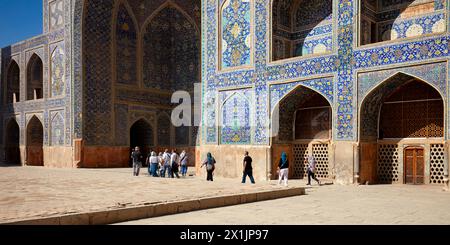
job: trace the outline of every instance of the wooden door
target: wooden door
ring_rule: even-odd
[[[415,147],[413,148],[409,148],[405,149],[404,161],[405,175],[405,183],[408,184],[424,184],[424,177],[425,173],[424,164],[424,148]]]

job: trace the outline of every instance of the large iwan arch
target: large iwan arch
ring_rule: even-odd
[[[360,110],[360,140],[361,144],[360,159],[360,183],[381,183],[430,184],[443,183],[444,177],[444,167],[446,159],[444,149],[445,122],[444,117],[445,102],[439,91],[432,85],[418,78],[402,73],[398,73],[382,83],[368,94],[363,100]]]
[[[276,169],[282,152],[286,152],[291,163],[290,168],[290,178],[301,179],[306,178],[307,159],[309,155],[313,155],[316,159],[318,164],[318,170],[317,174],[319,178],[326,179],[331,178],[333,171],[333,163],[330,149],[333,136],[332,131],[333,110],[329,100],[324,96],[314,90],[304,86],[298,86],[281,100],[272,113],[271,123],[272,127],[272,179],[277,177]]]

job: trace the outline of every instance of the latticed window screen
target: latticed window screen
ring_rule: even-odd
[[[378,182],[387,184],[399,182],[399,148],[397,144],[383,144],[379,145],[378,152],[378,161],[377,172]]]
[[[430,183],[433,184],[443,184],[444,176],[444,168],[445,156],[444,145],[442,144],[433,144],[431,145],[430,158]]]
[[[309,153],[308,148],[308,144],[295,144],[293,148],[294,159],[293,174],[293,178],[296,179],[302,179],[306,177],[307,173],[307,160]]]
[[[313,154],[316,160],[317,164],[316,169],[317,167],[317,170],[316,177],[321,178],[329,178],[329,148],[328,144],[314,144],[313,147]]]
[[[444,115],[443,101],[439,93],[423,82],[415,81],[404,86],[389,97],[382,106],[380,121],[380,138],[410,138],[443,137]]]

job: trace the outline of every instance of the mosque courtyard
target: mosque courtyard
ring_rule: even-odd
[[[0,190],[0,223],[12,223],[25,220],[42,220],[41,224],[52,224],[47,218],[81,213],[104,212],[124,208],[137,209],[143,205],[156,204],[169,201],[202,200],[213,197],[219,197],[226,201],[228,196],[267,191],[277,192],[287,188],[277,186],[276,182],[259,182],[255,185],[248,184],[242,185],[239,179],[218,178],[213,182],[207,182],[201,177],[190,176],[185,179],[165,179],[149,177],[144,168],[139,177],[132,177],[132,169],[57,169],[33,167],[11,167],[1,166],[0,171],[0,184],[5,187]],[[215,208],[200,208],[195,211],[176,209],[172,214],[148,219],[143,219],[120,224],[156,225],[215,224],[269,225],[274,224],[413,224],[450,224],[450,193],[445,191],[439,186],[426,185],[422,186],[404,185],[353,185],[345,186],[328,184],[320,186],[307,187],[304,180],[292,180],[288,187],[293,189],[301,187],[306,189],[306,195],[297,195],[286,198],[270,198],[266,201],[261,201]]]

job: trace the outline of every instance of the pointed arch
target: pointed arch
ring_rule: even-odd
[[[139,28],[138,23],[130,6],[127,1],[121,0],[123,1],[118,1],[114,9],[113,22],[112,30],[114,39],[114,63],[115,69],[113,69],[115,82],[119,84],[130,85],[137,85],[138,81],[137,69],[138,65],[138,52]]]
[[[220,107],[220,140],[221,144],[251,144],[252,138],[251,132],[252,120],[252,115],[251,111],[252,105],[250,100],[245,96],[239,92],[234,92],[224,100]]]
[[[163,112],[158,115],[157,122],[158,135],[157,136],[158,142],[158,146],[161,147],[167,147],[171,145],[172,126],[171,119],[167,113]]]
[[[168,91],[178,90],[193,91],[194,83],[200,82],[200,34],[191,17],[186,14],[183,10],[171,1],[167,1],[156,10],[146,21],[142,28],[142,40],[143,56],[142,60],[143,82],[144,87],[149,88]]]
[[[274,140],[278,142],[289,142],[293,140],[331,140],[332,137],[333,105],[332,101],[320,91],[315,88],[300,83],[291,90],[278,101],[271,111],[271,135]]]
[[[130,134],[130,148],[139,147],[140,147],[143,154],[145,157],[150,152],[150,148],[154,146],[155,146],[154,139],[154,131],[152,125],[145,118],[141,118],[139,119],[133,123],[129,130]]]
[[[34,115],[29,121],[26,130],[26,147],[27,157],[26,161],[27,165],[34,166],[44,166],[43,156],[43,152],[44,134],[43,125],[40,119]]]
[[[7,87],[6,91],[7,93],[6,97],[7,99],[6,103],[11,103],[20,102],[20,68],[18,64],[15,60],[11,60],[11,61],[7,70]]]
[[[20,128],[15,118],[12,118],[8,120],[5,133],[5,140],[5,158],[7,163],[17,165],[21,164],[20,147]]]
[[[170,7],[174,8],[184,16],[190,23],[190,24],[194,26],[197,34],[200,34],[200,29],[197,25],[193,18],[181,7],[177,4],[171,0],[167,0],[162,4],[154,11],[149,15],[142,26],[140,31],[141,33],[145,33],[147,25],[162,11],[166,8],[170,8]]]
[[[394,93],[410,83],[416,82],[420,87],[420,84],[425,84],[424,88],[429,87],[430,91],[437,93],[433,96],[442,100],[441,106],[444,106],[445,101],[445,97],[442,93],[442,91],[433,84],[419,77],[403,72],[398,72],[387,78],[368,91],[361,101],[359,108],[359,117],[360,127],[359,138],[363,141],[372,141],[378,139],[380,136],[380,123],[382,111],[382,106],[386,99]],[[442,121],[442,130],[444,130],[445,121]],[[420,96],[422,95],[419,91],[416,96]],[[426,101],[427,97],[419,99]],[[444,137],[444,132],[442,132],[442,137]]]
[[[30,57],[30,58],[27,64],[27,74],[26,78],[27,82],[26,84],[27,92],[27,100],[43,99],[43,73],[44,69],[42,60],[40,56],[35,53]]]
[[[64,132],[65,127],[64,118],[61,113],[62,112],[57,112],[52,115],[50,125],[50,145],[55,146],[60,146],[64,145],[64,137],[65,133]]]
[[[273,104],[271,104],[270,115],[271,116],[274,114],[276,109],[279,108],[280,103],[281,103],[296,91],[302,87],[313,91],[319,94],[327,100],[331,107],[334,112],[333,104],[334,105],[332,98],[332,97],[327,96],[324,92],[317,88],[313,86],[311,86],[302,82],[301,82],[289,89],[287,93],[286,93]]]

